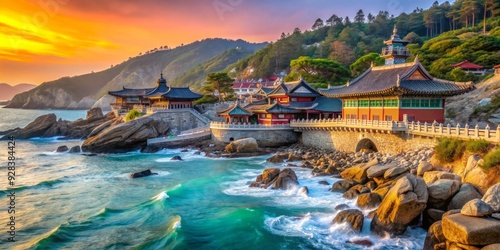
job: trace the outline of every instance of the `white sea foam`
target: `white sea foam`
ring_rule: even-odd
[[[169,197],[165,191],[160,193],[154,197],[154,200],[165,200],[169,198]]]

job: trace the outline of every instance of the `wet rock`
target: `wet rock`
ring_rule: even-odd
[[[143,171],[132,173],[130,176],[130,178],[137,178],[144,177],[152,175],[157,175],[157,173],[153,173],[150,169],[148,169]]]
[[[365,186],[371,190],[373,190],[377,188],[377,184],[373,181],[370,181],[366,183]]]
[[[365,247],[372,247],[374,244],[371,240],[367,239],[351,239],[347,241],[347,243],[351,243],[357,245]]]
[[[484,195],[482,199],[485,202],[492,207],[493,211],[496,212],[500,212],[500,183],[497,183],[489,188]]]
[[[379,159],[375,158],[369,162],[365,163],[362,163],[352,167],[346,169],[340,173],[340,175],[343,179],[352,180],[356,181],[358,183],[363,184],[367,182],[367,172],[368,168],[369,168],[377,164],[378,164],[378,160]]]
[[[491,215],[493,213],[493,209],[486,203],[480,199],[473,199],[465,204],[462,208],[461,210],[461,214],[469,216],[480,217]]]
[[[437,221],[430,226],[425,239],[423,249],[426,250],[434,250],[436,245],[447,242],[446,241],[446,239],[443,233],[442,227],[442,223],[441,221]]]
[[[5,139],[11,136],[13,136],[18,139],[28,139],[34,137],[40,137],[52,126],[58,121],[55,114],[52,113],[50,114],[40,116],[30,123],[25,127],[21,129],[13,131],[5,135],[0,139]]]
[[[341,193],[345,192],[358,183],[352,180],[339,180],[332,185],[331,191],[334,192],[341,192]]]
[[[467,245],[476,245],[481,246],[500,243],[500,221],[491,218],[483,217],[475,217],[458,214],[455,214],[443,217],[442,223],[443,233],[447,240],[449,241]]]
[[[274,183],[274,189],[283,189],[287,190],[288,189],[293,188],[299,185],[297,176],[293,170],[289,168],[284,168],[280,173]]]
[[[422,213],[426,206],[428,195],[427,187],[424,181],[420,177],[416,177],[412,175],[406,175],[399,179],[383,199],[380,205],[375,212],[370,228],[375,233],[381,235],[385,235],[385,233],[400,235],[404,233],[408,225],[418,216]]]
[[[461,185],[459,192],[454,195],[450,202],[448,206],[448,210],[457,209],[461,209],[465,204],[471,200],[479,198],[480,200],[482,197],[471,184],[467,183],[465,183]]]
[[[70,148],[69,153],[80,153],[81,151],[81,150],[80,146],[74,146]]]
[[[56,150],[56,152],[65,152],[69,150],[69,148],[65,145],[61,146],[59,146]]]
[[[357,190],[349,190],[344,193],[343,193],[342,197],[346,199],[351,200],[355,199],[359,194]]]
[[[307,186],[305,186],[301,187],[298,191],[298,194],[305,196],[308,196],[309,192],[309,188],[308,190]]]
[[[360,194],[357,199],[357,206],[363,209],[371,209],[376,207],[380,204],[381,200],[379,195],[375,193],[362,193],[364,194]]]
[[[189,150],[188,149],[184,149],[179,152],[189,152]]]
[[[183,160],[180,156],[176,155],[177,156],[174,156],[169,160],[174,161],[183,161]]]
[[[233,141],[225,147],[225,151],[231,153],[251,153],[258,152],[261,150],[258,146],[257,141],[253,138],[243,138],[245,139],[241,139]]]
[[[141,117],[132,121],[117,124],[106,129],[96,135],[86,139],[82,145],[82,150],[86,152],[103,153],[121,153],[139,149],[145,147],[147,143],[147,139],[163,136],[168,130],[164,122],[157,121],[150,117],[146,116],[147,117]]]
[[[363,225],[364,216],[362,212],[356,209],[346,209],[348,210],[343,210],[339,212],[333,220],[332,223],[336,224],[340,224],[347,223],[350,227],[355,233],[360,233],[362,229]]]
[[[302,155],[296,154],[289,154],[288,157],[288,159],[286,160],[291,161],[302,161]]]
[[[334,207],[335,211],[345,210],[350,208],[348,205],[344,204],[341,204],[337,205],[335,208]]]
[[[325,185],[330,185],[328,181],[322,180],[323,181],[319,181],[318,184]]]
[[[284,160],[288,158],[288,154],[280,153],[282,154],[278,154],[271,156],[273,157],[268,158],[267,161],[273,163],[280,163],[284,162]]]

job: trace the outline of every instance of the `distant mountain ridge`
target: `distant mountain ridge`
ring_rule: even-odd
[[[14,96],[18,94],[32,89],[38,86],[35,85],[26,83],[23,83],[15,85],[10,85],[6,83],[0,83],[0,101],[4,101],[11,100]]]
[[[71,77],[63,77],[57,80],[46,82],[31,90],[15,96],[7,107],[13,108],[40,109],[54,108],[61,109],[90,109],[94,104],[104,106],[109,104],[108,100],[99,101],[99,99],[106,96],[107,91],[120,89],[124,86],[134,88],[153,87],[162,71],[168,82],[175,79],[191,69],[198,67],[213,58],[229,50],[238,48],[251,53],[265,46],[267,43],[250,43],[243,40],[232,40],[215,38],[200,41],[168,50],[161,50],[151,53],[131,58],[124,62],[102,71]],[[189,86],[184,82],[176,81],[176,86]],[[202,76],[192,76],[197,79]],[[241,54],[241,59],[245,54]]]

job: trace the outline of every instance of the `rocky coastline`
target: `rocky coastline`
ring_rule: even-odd
[[[422,227],[428,231],[423,249],[498,249],[500,245],[500,182],[480,186],[466,181],[467,173],[456,174],[435,162],[433,149],[427,148],[416,151],[410,151],[396,155],[385,155],[380,153],[370,152],[346,153],[316,149],[296,144],[280,151],[268,159],[269,162],[287,165],[280,172],[279,168],[265,169],[248,188],[274,188],[286,189],[292,187],[301,187],[289,166],[309,168],[314,176],[329,176],[342,179],[332,184],[326,182],[332,192],[341,192],[343,198],[356,201],[356,207],[341,205],[335,208],[338,213],[331,223],[347,223],[355,233],[359,233],[363,226],[364,210],[371,210],[367,215],[371,220],[370,229],[372,233],[383,237],[403,234],[408,227]],[[481,170],[478,164],[478,155],[468,156],[466,169],[470,172]],[[370,247],[370,242],[354,243]]]

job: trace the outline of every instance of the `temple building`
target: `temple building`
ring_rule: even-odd
[[[413,62],[406,64],[406,60],[410,55],[405,47],[408,42],[400,39],[395,28],[391,39],[384,43],[388,46],[382,50],[382,56],[386,58],[386,65],[376,67],[372,66],[360,76],[344,85],[319,92],[328,97],[342,99],[342,119],[354,119],[388,121],[397,121],[444,122],[445,115],[444,111],[445,105],[445,98],[450,96],[459,95],[474,89],[473,83],[458,83],[435,78],[430,75],[419,61],[417,56]]]
[[[298,81],[287,83],[281,80],[276,83],[274,88],[268,88],[262,87],[249,95],[250,103],[244,106],[239,103],[235,103],[232,107],[218,112],[219,116],[225,117],[227,123],[246,123],[271,124],[287,124],[294,119],[314,119],[335,118],[341,115],[342,107],[340,99],[334,98],[327,98],[323,96],[302,79]]]
[[[481,75],[485,74],[486,71],[483,66],[479,65],[473,63],[468,61],[469,60],[465,60],[461,62],[456,64],[453,64],[452,67],[456,68],[460,68],[465,71],[465,72],[474,74]]]
[[[157,81],[157,85],[153,88],[135,89],[122,87],[124,88],[121,90],[108,92],[109,95],[116,97],[116,101],[110,105],[119,113],[124,113],[134,109],[144,112],[148,109],[158,110],[167,109],[192,108],[194,101],[202,97],[202,95],[193,92],[187,87],[172,87],[167,85],[167,81],[163,77],[162,73]]]

